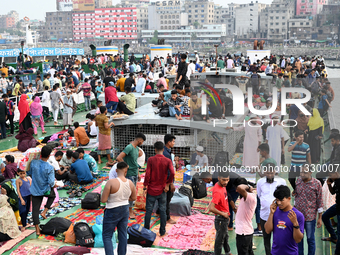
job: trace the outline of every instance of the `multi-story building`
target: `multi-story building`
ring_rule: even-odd
[[[308,17],[300,17],[296,16],[298,17],[292,18],[288,21],[288,37],[286,37],[290,40],[311,40],[311,30],[313,26],[313,20]]]
[[[141,31],[143,30],[147,30],[148,28],[148,6],[144,5],[137,6],[137,10],[136,8],[137,14],[137,35],[138,39],[141,39]]]
[[[248,38],[254,36],[254,34],[258,33],[259,29],[259,15],[263,9],[265,9],[267,5],[266,4],[258,3],[258,1],[255,2],[255,4],[252,0],[249,4],[242,4],[237,7],[236,6],[235,15],[235,32],[237,35],[237,37],[244,38]]]
[[[268,30],[268,15],[269,13],[268,8],[262,9],[259,15],[259,28],[258,33],[256,33],[255,37],[259,39],[265,39],[267,38]]]
[[[175,45],[184,45],[190,43],[194,43],[200,44],[205,43],[209,44],[216,43],[220,43],[221,41],[225,41],[226,37],[226,24],[203,24],[200,28],[196,28],[193,26],[187,26],[180,29],[174,30],[170,29],[158,30],[158,37],[164,39],[165,39],[166,43],[170,43]],[[146,40],[150,40],[154,35],[154,30],[142,30],[142,38]]]
[[[18,12],[17,12],[13,10],[11,11],[7,14],[7,15],[13,18],[14,18],[14,23],[17,24],[15,23],[19,22],[19,16]]]
[[[193,25],[198,23],[202,25],[203,24],[213,24],[214,22],[214,3],[213,1],[205,0],[198,0],[196,1],[189,1],[185,2],[185,11],[188,15],[188,25]]]
[[[2,28],[6,29],[15,27],[16,23],[15,22],[15,18],[13,17],[11,17],[7,15],[2,15],[0,18],[0,28]]]
[[[322,9],[323,4],[327,4],[327,0],[296,0],[296,15],[314,15],[319,14]]]
[[[75,40],[82,40],[92,38],[96,37],[95,36],[95,29],[96,31],[95,24],[95,12],[76,12],[72,14],[73,34],[74,41]]]
[[[235,24],[234,19],[235,21],[234,17],[231,16],[231,13],[229,13],[229,7],[223,7],[215,5],[214,16],[214,23],[217,24],[226,24],[226,35],[232,37],[234,34],[234,26]]]
[[[287,38],[288,30],[288,22],[294,15],[295,5],[295,1],[293,0],[274,0],[271,5],[268,9],[268,33],[267,38],[273,42],[282,42]]]
[[[129,6],[131,5],[136,6],[142,4],[149,4],[150,2],[150,0],[121,0],[121,6]]]
[[[45,23],[45,27],[43,31],[43,36],[42,36],[44,40],[61,40],[72,41],[73,39],[72,15],[72,11],[66,11],[64,12],[46,12]]]
[[[115,8],[95,9],[95,32],[97,37],[101,37],[106,39],[121,40],[133,40],[137,39],[137,14],[136,7],[129,7],[125,8]]]
[[[95,8],[103,8],[112,7],[112,0],[95,0]]]
[[[178,29],[184,26],[188,26],[188,14],[183,12],[182,13],[183,2],[179,0],[175,1],[162,1],[152,2],[148,7],[148,29],[154,30],[165,29]]]

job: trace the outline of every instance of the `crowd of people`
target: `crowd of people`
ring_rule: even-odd
[[[136,185],[141,179],[139,171],[141,165],[138,161],[144,154],[140,148],[147,139],[141,132],[117,156],[114,162],[111,156],[111,129],[115,124],[109,121],[108,114],[124,113],[130,115],[135,114],[136,109],[134,92],[145,93],[157,93],[159,97],[151,102],[161,117],[175,117],[179,120],[186,119],[209,122],[211,118],[222,118],[232,115],[233,100],[230,91],[222,89],[217,90],[222,102],[215,104],[212,96],[207,93],[207,114],[202,114],[202,101],[199,95],[201,91],[191,86],[190,80],[195,74],[205,72],[211,67],[217,67],[221,69],[240,68],[243,73],[233,81],[246,95],[248,86],[253,88],[253,100],[263,111],[272,107],[272,95],[262,86],[261,76],[272,76],[272,83],[281,91],[282,87],[303,87],[312,92],[312,98],[305,106],[312,116],[305,115],[294,104],[289,107],[289,120],[295,120],[297,125],[287,132],[280,122],[282,118],[280,104],[272,115],[260,117],[253,115],[248,116],[251,125],[229,128],[235,132],[244,131],[242,166],[251,169],[257,176],[257,183],[251,183],[237,174],[224,171],[213,173],[204,170],[209,169],[209,163],[203,147],[199,145],[192,167],[203,169],[199,176],[204,182],[214,184],[209,211],[215,215],[216,238],[214,250],[215,254],[231,254],[228,231],[235,231],[237,254],[253,254],[253,236],[262,236],[266,254],[304,254],[303,238],[306,232],[309,254],[315,254],[315,227],[320,228],[323,222],[330,235],[321,240],[337,243],[335,254],[340,254],[340,224],[336,235],[333,228],[335,218],[340,222],[338,214],[339,186],[339,171],[312,176],[312,167],[321,163],[321,143],[325,125],[323,119],[335,96],[327,75],[322,57],[289,57],[272,55],[253,63],[242,55],[236,55],[201,57],[195,52],[195,60],[189,60],[187,54],[175,54],[150,60],[147,54],[138,61],[132,53],[128,62],[124,62],[121,56],[102,55],[95,57],[86,57],[59,62],[54,60],[51,67],[42,77],[37,75],[36,86],[25,87],[19,77],[15,77],[15,84],[3,71],[0,81],[4,101],[0,103],[0,123],[2,138],[6,138],[6,120],[10,122],[12,135],[14,134],[13,119],[15,107],[19,109],[20,117],[19,122],[18,149],[23,152],[40,144],[33,136],[40,128],[45,133],[44,123],[48,120],[52,109],[54,125],[59,125],[58,118],[62,114],[64,130],[69,125],[66,135],[74,137],[76,147],[85,146],[95,137],[98,143],[98,162],[81,148],[74,151],[53,151],[49,145],[41,148],[41,159],[32,161],[28,172],[18,169],[14,157],[7,155],[1,177],[0,216],[0,240],[4,241],[21,235],[18,226],[21,217],[22,232],[27,226],[28,204],[32,203],[32,215],[37,234],[40,234],[39,210],[44,196],[48,199],[41,217],[45,218],[55,198],[56,180],[69,181],[82,185],[92,182],[104,157],[112,168],[100,200],[106,204],[103,222],[103,240],[106,254],[113,254],[112,236],[116,226],[118,230],[118,254],[126,254],[128,220],[136,217],[133,208],[136,197]],[[154,143],[155,156],[148,157],[143,186],[143,194],[146,198],[145,228],[150,228],[150,221],[154,206],[158,202],[160,221],[159,236],[166,236],[166,224],[176,224],[170,215],[170,203],[175,190],[174,177],[178,162],[172,154],[176,139],[174,135],[166,134],[164,140]],[[83,92],[87,122],[85,128],[73,120],[77,106],[72,94]],[[338,130],[333,130],[330,137],[333,148],[332,155],[328,166],[340,163],[340,135]],[[284,165],[287,158],[285,146],[289,140],[287,153],[291,153],[288,179],[288,183],[275,171]],[[175,81],[171,89],[167,75],[175,75]],[[90,76],[84,72],[82,65],[89,65],[91,72]],[[288,97],[297,98],[304,96],[299,93],[290,93]],[[71,190],[70,196],[81,196],[78,190]],[[254,214],[258,225],[254,230],[252,221]],[[105,103],[97,98],[104,92]],[[92,93],[96,99],[96,106],[91,101]],[[118,98],[117,91],[127,93]],[[16,191],[11,181],[16,178]],[[203,80],[212,86],[214,81]],[[265,120],[265,125],[259,124],[261,119]],[[155,79],[156,72],[159,78]]]

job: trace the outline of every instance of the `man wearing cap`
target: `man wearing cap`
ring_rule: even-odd
[[[69,124],[69,128],[71,127],[72,123],[72,115],[74,107],[73,106],[73,100],[72,93],[70,89],[67,89],[66,91],[67,95],[65,95],[63,100],[64,104],[63,116],[63,120],[64,130],[67,124],[68,126]]]
[[[196,151],[197,152],[196,161],[195,165],[192,166],[192,168],[195,168],[196,166],[200,168],[204,168],[208,167],[208,157],[203,153],[204,149],[202,146],[197,146]]]

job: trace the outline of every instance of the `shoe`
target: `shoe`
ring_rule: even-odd
[[[260,229],[259,231],[257,227],[256,229],[254,229],[253,237],[254,236],[263,236],[263,233]]]
[[[257,246],[256,248],[255,244],[253,244],[252,247],[253,250],[256,250]]]
[[[75,193],[71,193],[69,197],[69,198],[73,198],[77,195]]]
[[[82,195],[82,191],[81,193],[80,191],[76,193],[77,198],[78,197],[81,197]]]
[[[69,189],[66,193],[68,194],[72,193],[73,189]]]

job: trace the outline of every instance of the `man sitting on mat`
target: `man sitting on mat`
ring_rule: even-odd
[[[77,152],[73,152],[72,157],[72,159],[73,163],[72,163],[69,175],[69,179],[74,182],[78,184],[85,184],[89,183],[93,181],[93,177],[91,173],[90,169],[87,162],[85,160],[79,159],[79,153]]]
[[[77,146],[77,147],[82,146],[83,146],[87,145],[90,141],[89,137],[88,137],[84,127],[80,127],[78,122],[75,122],[74,125],[75,129],[74,132],[74,136],[76,140]]]

